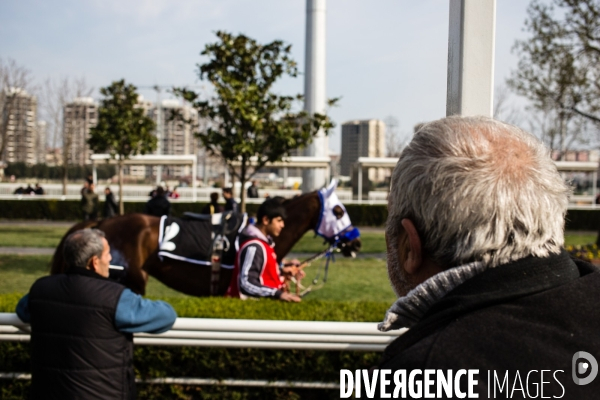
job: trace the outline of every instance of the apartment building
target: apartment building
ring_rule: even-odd
[[[341,175],[350,176],[353,165],[357,162],[359,157],[385,157],[385,122],[375,119],[369,119],[367,120],[360,120],[348,121],[342,125],[340,168]],[[389,173],[384,169],[377,169],[373,168],[369,170],[369,180],[376,182],[380,182],[384,180]]]
[[[63,152],[67,153],[68,164],[79,165],[91,164],[90,156],[92,153],[87,142],[90,134],[90,129],[96,125],[98,121],[98,105],[93,98],[87,97],[76,98],[71,102],[66,104],[63,109]]]
[[[22,89],[16,88],[11,88],[0,95],[0,109],[3,115],[0,121],[2,131],[5,132],[5,142],[3,154],[0,154],[0,160],[10,163],[23,162],[29,165],[37,164],[38,160],[38,155],[46,149],[44,148],[39,148],[40,144],[37,137],[38,133],[37,112],[37,98]]]

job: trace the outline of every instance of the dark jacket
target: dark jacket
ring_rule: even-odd
[[[247,188],[247,194],[248,198],[258,198],[259,196],[258,190],[257,186],[253,185],[252,185]]]
[[[115,327],[115,312],[120,297],[125,287],[102,277],[89,270],[78,268],[71,268],[67,274],[53,275],[38,280],[32,287],[29,294],[29,306],[31,317],[32,338],[32,399],[130,399],[135,397],[132,334],[119,332]]]
[[[82,192],[81,204],[81,208],[84,213],[89,214],[95,216],[98,210],[98,203],[99,199],[96,193],[88,189],[84,189]]]
[[[597,399],[600,392],[600,376],[586,386],[577,386],[572,379],[572,358],[576,352],[585,351],[600,360],[600,310],[597,301],[600,290],[600,274],[597,268],[589,264],[573,260],[565,252],[545,259],[530,257],[485,271],[461,284],[436,303],[415,326],[387,347],[378,368],[395,370],[436,369],[446,370],[479,369],[477,390],[480,398],[488,398],[488,387],[493,388],[494,370],[502,382],[507,370],[509,386],[512,390],[518,371],[524,386],[529,371],[538,371],[529,379],[529,390],[534,394],[533,382],[540,384],[540,370],[552,370],[544,376],[544,396],[554,396],[569,399]],[[504,393],[496,386],[496,398],[511,398]],[[556,373],[560,386],[551,374],[558,370],[565,371]],[[520,391],[516,391],[512,398],[523,398]],[[492,384],[488,383],[488,370]]]
[[[214,214],[221,213],[224,211],[224,207],[217,203],[213,203],[211,202],[205,206],[202,210],[201,214]]]
[[[112,192],[108,194],[107,194],[105,199],[103,211],[103,216],[104,218],[108,218],[118,214],[119,208],[119,207],[114,198],[114,196]]]
[[[144,211],[145,214],[151,215],[159,217],[170,214],[170,210],[171,204],[165,196],[157,195],[153,197],[146,203]]]
[[[232,198],[228,198],[230,199],[226,199],[225,205],[224,207],[224,211],[232,211],[236,213],[239,212],[239,206],[237,202]]]

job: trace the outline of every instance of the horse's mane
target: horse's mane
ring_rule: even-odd
[[[310,192],[308,193],[301,194],[299,195],[295,195],[295,196],[291,198],[286,198],[288,199],[278,196],[277,198],[282,200],[281,204],[285,206],[287,206],[294,202],[304,200],[307,196],[312,195],[313,195],[317,192]]]

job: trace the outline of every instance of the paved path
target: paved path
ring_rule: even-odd
[[[40,220],[22,220],[4,219],[0,219],[0,225],[11,226],[44,226],[63,227],[68,228],[72,226],[79,221],[62,221]]]
[[[0,247],[0,254],[25,255],[54,255],[54,248],[19,247]],[[356,258],[362,259],[367,258],[371,258],[386,259],[386,253],[358,253]],[[315,255],[312,253],[291,253],[285,258],[296,258],[300,260],[307,259]],[[336,259],[340,259],[345,258],[340,252],[335,254]]]
[[[24,247],[0,247],[0,254],[26,255],[54,255],[54,248],[46,248]]]

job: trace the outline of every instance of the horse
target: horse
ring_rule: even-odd
[[[99,222],[85,221],[71,227],[60,242],[54,253],[51,266],[51,274],[63,273],[66,268],[63,256],[63,247],[66,237],[74,231],[87,228],[94,228],[103,231],[110,246],[114,264],[128,266],[122,283],[136,293],[144,295],[149,274],[171,288],[189,295],[202,297],[211,295],[211,267],[168,258],[159,258],[159,217],[135,213],[112,217]],[[279,261],[283,259],[307,231],[316,230],[323,218],[323,207],[327,200],[328,195],[325,188],[319,192],[312,192],[283,201],[288,216],[285,221],[285,226],[279,237],[275,238],[275,251]],[[344,256],[352,256],[361,249],[360,237],[352,237],[330,242],[337,246]],[[220,268],[217,295],[224,295],[230,283],[233,269]],[[339,205],[329,210],[337,219],[341,218]],[[329,195],[336,188],[329,186]]]

